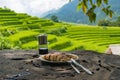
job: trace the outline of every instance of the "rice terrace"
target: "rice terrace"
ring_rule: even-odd
[[[101,52],[103,53],[108,47],[111,44],[119,44],[120,42],[120,27],[107,27],[95,26],[85,25],[75,24],[63,22],[54,22],[51,20],[41,18],[33,17],[29,15],[20,13],[16,13],[13,11],[12,11],[9,9],[0,8],[0,49],[26,49],[24,50],[33,49],[37,49],[38,47],[37,40],[37,36],[40,34],[47,33],[48,37],[49,49],[53,49],[63,51],[82,50],[92,50],[96,51]]]

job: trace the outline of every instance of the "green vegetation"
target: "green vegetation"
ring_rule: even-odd
[[[55,22],[59,22],[58,17],[54,15],[52,15],[51,18],[51,20]]]
[[[52,49],[64,51],[77,50],[75,49],[86,50],[92,50],[100,52],[104,52],[109,45],[110,44],[116,44],[120,43],[120,27],[109,27],[105,28],[97,26],[80,25],[64,23],[57,23],[50,20],[42,19],[43,18],[32,17],[25,14],[18,14],[14,12],[7,9],[7,11],[4,10],[6,9],[0,9],[0,49],[37,49],[38,47],[37,36],[40,34],[47,33],[48,35],[49,49]],[[13,15],[7,15],[7,14],[11,14]]]
[[[9,45],[11,45],[9,41],[5,39],[1,34],[0,36],[0,50],[5,49],[11,49],[11,46]]]
[[[89,21],[91,22],[95,22],[96,20],[96,15],[95,10],[96,8],[100,8],[105,14],[110,16],[111,18],[113,14],[113,11],[110,9],[111,7],[108,2],[108,0],[95,0],[97,1],[91,0],[78,0],[77,10],[80,10],[82,7],[82,11],[89,17]],[[70,0],[70,1],[71,1],[72,0]]]
[[[101,26],[117,26],[118,27],[119,26],[120,28],[120,15],[117,19],[117,20],[112,21],[114,20],[110,21],[112,20],[102,20],[98,22],[98,25]]]

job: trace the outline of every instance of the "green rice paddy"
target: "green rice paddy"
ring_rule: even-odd
[[[52,49],[64,51],[81,50],[92,50],[100,52],[104,52],[110,44],[120,44],[120,27],[109,27],[105,28],[98,26],[81,25],[77,25],[66,23],[56,23],[50,20],[34,17],[32,17],[26,14],[16,13],[7,9],[4,9],[0,8],[0,49],[28,49],[26,50],[33,49],[38,49],[38,47],[37,36],[41,34],[45,33],[48,35],[49,49]]]

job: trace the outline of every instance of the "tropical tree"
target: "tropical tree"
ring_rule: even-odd
[[[117,26],[118,27],[119,26],[120,28],[120,16],[118,16],[116,20],[101,20],[98,22],[98,26],[110,26],[108,27],[113,26]]]
[[[56,15],[52,15],[51,17],[51,21],[52,20],[55,22],[59,22],[58,17]]]
[[[108,26],[112,23],[108,20],[101,20],[98,22],[98,26]]]
[[[83,9],[82,10],[89,18],[90,22],[95,22],[96,20],[96,15],[95,10],[96,8],[100,8],[105,14],[111,17],[112,17],[113,13],[114,12],[110,9],[111,7],[108,2],[110,1],[108,0],[77,0],[79,1],[77,6],[77,10]],[[73,0],[69,0],[70,2]]]

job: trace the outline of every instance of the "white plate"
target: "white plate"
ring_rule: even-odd
[[[58,61],[50,61],[43,58],[45,55],[42,55],[38,58],[40,58],[40,60],[45,62],[52,63],[66,63],[71,61],[62,62]],[[77,58],[73,60],[78,60],[79,57],[77,55],[69,53],[65,53],[68,55],[71,55],[76,57]]]

